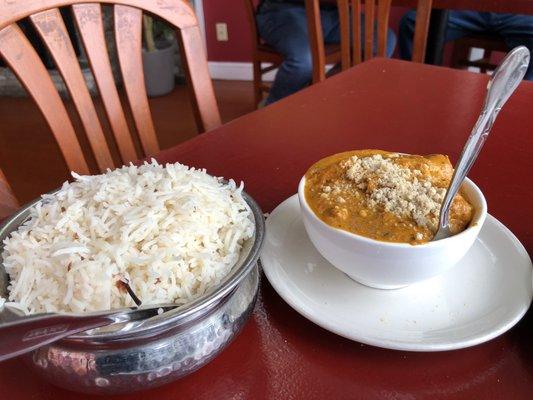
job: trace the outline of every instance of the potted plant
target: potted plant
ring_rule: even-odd
[[[143,15],[144,46],[143,51],[143,63],[146,89],[148,96],[152,97],[164,95],[172,91],[175,85],[175,61],[174,56],[176,49],[174,31],[169,25],[159,20],[155,20],[147,15]]]

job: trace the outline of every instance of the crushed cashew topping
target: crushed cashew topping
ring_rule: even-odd
[[[432,230],[436,229],[441,205],[447,189],[435,187],[430,180],[424,179],[420,170],[414,170],[394,163],[396,157],[386,158],[379,154],[368,157],[360,158],[356,156],[352,156],[345,162],[346,176],[349,180],[355,183],[357,187],[365,192],[367,197],[367,204],[371,207],[379,207],[400,217],[411,217],[418,226],[426,227]]]

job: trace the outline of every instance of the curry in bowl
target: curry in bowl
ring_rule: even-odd
[[[453,168],[447,156],[438,154],[425,156],[409,155],[378,150],[359,150],[336,154],[323,159],[312,165],[305,175],[305,200],[315,215],[330,226],[379,241],[418,244],[429,243],[437,230],[440,208],[453,173]],[[456,234],[466,229],[470,224],[474,214],[474,207],[463,194],[459,193],[453,200],[450,215],[450,224],[452,232]]]

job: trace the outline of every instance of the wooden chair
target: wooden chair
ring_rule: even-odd
[[[0,221],[4,218],[15,212],[18,209],[19,205],[13,193],[9,184],[1,169],[0,172]]]
[[[452,68],[465,69],[469,67],[475,67],[479,68],[481,73],[487,73],[487,71],[493,71],[498,66],[491,62],[491,57],[493,52],[501,52],[505,53],[509,51],[509,49],[505,41],[501,37],[496,35],[485,34],[483,35],[473,35],[462,38],[453,42],[453,50],[451,60],[451,64]],[[484,50],[483,58],[473,61],[469,59],[471,48],[479,48]]]
[[[256,107],[263,98],[263,93],[268,93],[270,86],[263,82],[263,75],[266,73],[279,67],[283,60],[283,55],[275,51],[272,47],[268,45],[261,39],[257,29],[256,16],[256,12],[254,0],[244,0],[245,6],[247,13],[253,44],[252,60],[253,68],[254,96]],[[340,45],[336,44],[327,44],[324,49],[324,59],[326,64],[337,63],[341,61],[341,56]],[[267,63],[271,65],[263,67],[261,63]]]
[[[197,19],[189,3],[184,0],[145,1],[141,0],[33,0],[8,0],[0,8],[0,53],[33,98],[49,125],[70,170],[88,175],[89,169],[65,107],[46,69],[28,40],[17,24],[21,19],[28,17],[50,52],[64,80],[83,126],[100,172],[115,166],[99,120],[58,7],[70,5],[95,78],[114,137],[122,164],[157,153],[159,149],[145,89],[141,49],[142,16],[143,10],[163,19],[176,27],[188,83],[191,89],[193,107],[199,131],[209,130],[218,126],[221,122],[208,69],[205,51]],[[100,3],[113,3],[115,37],[124,86],[143,154],[137,154],[113,78],[109,57],[106,48]]]
[[[361,27],[362,0],[337,0],[339,12],[339,19],[341,34],[341,49],[342,69],[346,69],[350,65],[355,65],[374,56],[374,33],[377,25],[377,46],[376,57],[386,57],[388,25],[390,10],[392,0],[364,0],[364,6],[365,24]],[[313,83],[322,81],[326,78],[325,67],[327,62],[322,37],[322,29],[319,11],[319,0],[306,0],[307,11],[313,61]],[[432,0],[418,0],[414,40],[414,47],[412,59],[415,62],[424,62]],[[352,22],[352,49],[350,52],[350,11]],[[362,30],[364,29],[365,45],[361,45]]]

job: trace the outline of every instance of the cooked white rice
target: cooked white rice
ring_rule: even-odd
[[[131,165],[96,176],[79,176],[73,172],[74,182],[66,182],[58,193],[42,196],[42,200],[31,211],[31,218],[4,241],[3,262],[10,277],[9,298],[1,300],[30,314],[44,312],[85,312],[132,306],[133,301],[118,281],[122,278],[127,279],[135,294],[146,304],[173,302],[183,304],[200,295],[223,279],[238,259],[242,243],[253,235],[254,229],[250,210],[242,195],[243,183],[238,188],[233,180],[226,184],[220,178],[212,177],[203,170],[196,170],[180,164],[168,164],[164,167],[153,161],[138,167]]]

